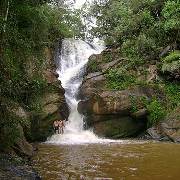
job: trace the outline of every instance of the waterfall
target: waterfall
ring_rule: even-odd
[[[62,85],[65,90],[65,98],[70,110],[70,114],[63,135],[54,135],[48,139],[47,143],[66,144],[67,144],[95,142],[99,139],[93,133],[93,132],[87,130],[83,130],[83,117],[77,110],[78,101],[76,97],[77,97],[78,91],[83,79],[83,77],[85,70],[85,66],[88,62],[88,58],[93,54],[100,54],[104,47],[101,45],[92,45],[81,40],[69,39],[65,39],[62,43],[61,52],[58,58],[58,66],[57,72],[59,75],[59,80],[61,81]]]
[[[78,101],[76,97],[77,97],[78,91],[83,79],[83,76],[85,71],[85,67],[88,61],[88,58],[93,54],[100,54],[104,47],[101,43],[97,44],[99,40],[96,38],[93,40],[94,44],[80,40],[71,39],[67,39],[63,40],[61,48],[61,52],[58,58],[58,66],[57,72],[59,75],[59,80],[61,81],[62,85],[65,90],[65,98],[70,110],[70,114],[68,118],[68,121],[64,130],[64,134],[62,135],[56,134],[51,137],[49,137],[46,143],[59,144],[72,144],[95,143],[101,143],[114,142],[114,140],[105,139],[101,139],[96,136],[92,131],[83,129],[83,115],[79,114],[77,110]],[[74,7],[78,9],[82,6],[83,2],[91,2],[92,0],[83,1],[77,0]],[[86,34],[88,37],[88,28],[89,30],[88,22],[84,20],[87,30]],[[96,24],[95,23],[95,19],[91,20]],[[93,25],[91,22],[91,26]]]
[[[101,52],[103,50],[102,46],[96,45],[93,46],[81,40],[67,39],[65,39],[62,43],[61,56],[60,54],[59,61],[59,66],[57,71],[59,75],[59,80],[61,81],[62,85],[65,90],[65,93],[66,101],[70,109],[70,115],[68,119],[69,122],[66,127],[65,132],[81,132],[83,129],[83,116],[78,113],[77,108],[78,101],[77,101],[76,97],[78,93],[78,90],[82,82],[83,77],[85,69],[85,65],[87,64],[89,56],[93,54],[97,54]]]

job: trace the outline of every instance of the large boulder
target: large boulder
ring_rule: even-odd
[[[14,139],[15,137],[15,142],[10,149],[6,150],[12,153],[14,153],[14,152],[19,155],[23,156],[30,157],[33,155],[33,148],[31,144],[27,141],[24,133],[27,128],[29,127],[30,123],[30,117],[29,112],[28,112],[21,106],[18,103],[11,101],[9,104],[8,110],[10,114],[13,114],[15,119],[18,119],[18,121],[13,122],[13,120],[11,121],[12,125],[9,127],[7,127],[3,130],[7,132],[9,131],[9,128],[13,127],[12,131],[18,135],[13,137]],[[12,124],[16,122],[18,124]]]
[[[133,118],[129,116],[115,115],[113,114],[109,115],[105,114],[107,115],[97,115],[87,116],[86,121],[88,126],[93,128],[94,133],[101,137],[113,138],[113,139],[130,137],[134,137],[144,130],[146,127],[146,119],[133,119]]]
[[[86,89],[84,92],[86,99],[80,101],[78,105],[78,111],[86,116],[87,125],[93,128],[96,134],[102,136],[114,138],[125,137],[130,137],[135,136],[139,133],[144,131],[146,127],[147,119],[147,115],[148,113],[146,109],[142,104],[138,104],[138,110],[135,112],[133,112],[133,106],[132,97],[139,99],[142,97],[147,99],[151,99],[155,93],[157,94],[156,90],[152,88],[140,87],[138,86],[133,88],[121,91],[99,91],[91,89],[91,91],[86,92]]]
[[[41,105],[41,109],[40,112],[37,113],[37,112],[31,114],[32,120],[32,137],[31,137],[33,141],[45,141],[47,137],[53,134],[53,127],[52,129],[53,122],[54,120],[67,118],[68,116],[68,108],[65,100],[64,93],[64,89],[62,88],[60,89],[61,86],[54,88],[50,91],[48,93],[48,91],[41,96],[41,98],[37,99],[38,103]]]

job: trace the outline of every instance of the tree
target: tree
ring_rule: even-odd
[[[179,33],[180,27],[179,20],[180,16],[179,9],[180,4],[178,0],[168,1],[170,0],[140,0],[142,1],[134,0],[110,0],[104,1],[96,0],[91,8],[93,13],[97,19],[97,27],[94,27],[92,33],[96,36],[103,37],[107,45],[108,46],[121,47],[122,53],[126,56],[137,59],[142,59],[147,60],[160,58],[159,57],[160,52],[169,45],[175,44],[177,45],[172,47],[178,50],[179,46]]]

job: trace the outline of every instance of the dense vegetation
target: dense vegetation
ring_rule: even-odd
[[[151,1],[143,0],[139,1],[135,0],[109,0],[105,1],[95,1],[93,12],[97,16],[97,20],[98,26],[94,28],[94,34],[104,38],[108,46],[122,47],[122,51],[126,56],[135,57],[138,59],[142,58],[144,59],[152,59],[157,58],[160,52],[166,47],[170,45],[172,49],[177,49],[179,44],[180,36],[179,31],[180,24],[179,20],[180,16],[180,4],[178,0],[168,1],[170,0],[163,0],[159,1],[155,0],[149,0]]]
[[[144,103],[150,114],[149,117],[149,124],[150,126],[163,119],[167,113],[179,106],[180,100],[180,86],[179,82],[180,76],[180,20],[180,4],[179,0],[119,0],[95,0],[91,10],[92,14],[97,18],[97,26],[92,29],[91,31],[93,35],[104,39],[106,46],[114,51],[116,48],[116,54],[118,53],[120,58],[124,58],[123,62],[121,62],[121,66],[112,68],[106,72],[107,88],[115,90],[121,90],[129,88],[133,86],[140,86],[153,87],[160,90],[166,95],[164,100],[154,97],[151,102]],[[98,63],[94,62],[91,62],[92,67],[95,71],[98,70]],[[103,58],[113,60],[107,52],[108,56]],[[147,75],[151,72],[152,77]],[[134,102],[134,107],[137,106]]]
[[[46,81],[42,78],[42,70],[45,65],[46,67],[45,48],[53,48],[53,46],[57,40],[67,37],[79,36],[80,28],[82,28],[80,19],[78,13],[70,11],[67,7],[64,1],[36,0],[1,0],[0,3],[0,78],[0,148],[3,149],[11,146],[17,139],[19,132],[19,124],[23,127],[30,126],[30,121],[26,119],[17,117],[17,107],[21,106],[22,107],[29,112],[32,111],[38,111],[39,105],[33,104],[37,98],[42,95],[47,85]]]

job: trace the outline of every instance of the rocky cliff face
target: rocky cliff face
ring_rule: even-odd
[[[54,120],[65,118],[67,118],[69,111],[65,99],[64,93],[65,93],[60,81],[58,79],[58,75],[56,72],[56,67],[54,61],[53,54],[53,50],[46,48],[45,51],[45,56],[46,58],[42,69],[39,69],[40,77],[45,83],[41,93],[37,94],[33,94],[30,104],[31,109],[30,109],[23,105],[18,104],[13,102],[9,109],[10,113],[15,115],[18,120],[19,118],[18,133],[19,133],[18,138],[16,142],[12,148],[13,151],[19,155],[24,156],[24,155],[29,157],[33,155],[33,146],[28,142],[41,141],[46,141],[47,137],[53,134],[53,129],[52,125]],[[29,65],[29,68],[27,69],[29,76],[33,77],[33,73],[37,73],[33,66]],[[27,122],[22,124],[27,124],[23,127],[20,121]]]
[[[164,91],[163,87],[159,86],[157,88],[156,81],[159,79],[157,67],[154,61],[149,62],[137,68],[132,67],[134,66],[129,67],[129,61],[121,56],[117,50],[106,50],[99,55],[95,55],[91,56],[89,62],[87,66],[87,73],[84,79],[81,87],[79,96],[82,100],[78,103],[78,111],[85,115],[88,127],[94,128],[94,132],[100,136],[114,138],[137,137],[144,132],[145,132],[149,125],[150,110],[148,109],[149,105],[156,98],[158,102],[163,103],[167,100]]]
[[[22,178],[27,179],[41,179],[34,170],[29,162],[34,153],[34,148],[30,142],[41,141],[45,141],[47,137],[53,134],[53,129],[52,125],[54,120],[61,118],[67,118],[69,113],[64,94],[64,90],[61,85],[61,83],[58,79],[58,75],[56,72],[56,67],[54,62],[53,53],[54,50],[47,48],[45,50],[45,59],[42,61],[32,58],[29,62],[27,61],[25,70],[26,68],[25,76],[27,76],[27,81],[23,85],[28,88],[22,91],[23,101],[17,101],[13,99],[9,100],[4,98],[3,105],[1,102],[2,111],[5,115],[1,117],[2,119],[1,125],[3,125],[0,130],[0,142],[4,142],[0,144],[0,179],[5,179],[9,178],[16,179]],[[36,65],[40,62],[43,63],[38,66],[38,69]],[[31,62],[36,61],[36,64]],[[10,116],[6,116],[7,113]]]
[[[33,141],[45,141],[47,137],[51,135],[53,132],[52,125],[54,120],[67,118],[69,113],[68,106],[67,106],[64,94],[65,92],[62,86],[61,87],[61,83],[58,79],[58,75],[56,72],[56,68],[54,60],[53,53],[51,49],[47,49],[45,50],[46,58],[46,63],[44,67],[44,69],[42,73],[44,78],[47,83],[47,87],[48,88],[44,89],[44,92],[41,97],[37,99],[38,103],[39,105],[40,103],[41,108],[39,112],[34,114],[33,113],[31,114],[32,120],[32,137]]]

